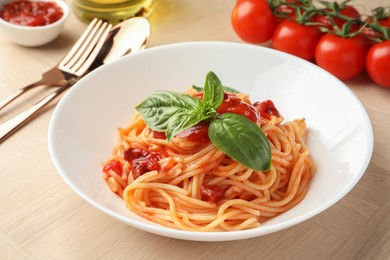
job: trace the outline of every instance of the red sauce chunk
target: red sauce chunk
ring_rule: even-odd
[[[197,124],[196,125],[184,130],[178,134],[177,133],[176,137],[181,138],[188,141],[198,143],[208,143],[210,140],[208,134],[208,129],[209,125],[205,122],[201,122]]]
[[[223,199],[224,199],[224,193],[223,189],[219,186],[215,185],[202,185],[201,188],[201,196],[203,201],[206,201],[210,203],[217,203]]]
[[[151,171],[155,170],[160,171],[161,169],[159,161],[167,156],[162,152],[156,151],[146,150],[135,148],[130,148],[125,150],[124,155],[124,159],[129,162],[132,166],[132,174],[134,179],[136,179],[145,173]]]
[[[121,162],[117,161],[118,160],[113,160],[108,164],[103,167],[103,172],[107,172],[112,171],[121,176],[122,174],[122,166]]]
[[[166,139],[166,135],[165,132],[161,132],[152,130],[153,139],[154,138],[164,140]]]
[[[224,99],[222,103],[218,109],[217,108],[217,113],[221,114],[226,113],[233,113],[242,115],[248,118],[255,123],[256,123],[260,120],[260,116],[257,109],[253,106],[252,105],[245,102],[237,96],[233,94],[231,94],[225,93]]]
[[[42,26],[51,24],[59,20],[63,15],[63,10],[54,2],[35,1],[23,0],[17,0],[9,3],[5,4],[0,12],[0,17],[5,20],[13,24],[27,26]]]
[[[271,100],[265,100],[267,101],[260,102],[256,102],[254,105],[258,110],[262,118],[271,119],[271,116],[280,117],[280,113],[279,112],[276,108],[274,104]]]

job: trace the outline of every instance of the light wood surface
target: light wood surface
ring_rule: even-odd
[[[372,159],[364,176],[354,189],[340,201],[323,213],[287,230],[256,238],[227,242],[195,242],[172,239],[147,233],[128,226],[102,213],[76,195],[58,174],[49,156],[47,136],[48,125],[55,103],[49,107],[34,120],[0,146],[0,259],[212,259],[390,259],[390,91],[373,84],[364,73],[357,78],[345,82],[361,101],[371,118],[375,136],[375,145]],[[241,42],[231,28],[230,16],[235,0],[156,0],[156,8],[150,19],[152,32],[149,47],[177,42],[207,40]],[[60,61],[87,26],[71,14],[60,37],[48,45],[36,48],[28,48],[15,45],[0,36],[0,98],[8,96],[19,88],[40,78],[41,73]],[[390,4],[389,0],[354,0],[359,9],[367,12],[373,8]],[[33,93],[19,105],[10,107],[5,114],[0,114],[0,122],[23,108],[41,94]]]

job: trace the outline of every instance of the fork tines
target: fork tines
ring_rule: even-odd
[[[75,75],[80,76],[84,74],[88,69],[90,67],[105,41],[112,27],[112,25],[99,19],[95,18],[84,32],[79,39],[68,53],[65,58],[61,61],[59,65],[59,69]]]

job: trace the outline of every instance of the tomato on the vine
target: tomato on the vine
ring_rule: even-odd
[[[314,54],[316,46],[323,34],[316,26],[309,26],[302,24],[300,24],[294,21],[285,19],[277,27],[272,38],[272,47],[275,49],[292,54],[299,57],[310,61],[314,59]]]
[[[337,27],[341,29],[346,22],[346,20],[337,17],[331,18],[329,16],[325,15],[318,15],[315,17],[315,21],[321,24],[321,26],[325,27],[330,30],[334,30],[333,25],[330,20],[332,18],[334,22]],[[361,16],[359,12],[354,6],[348,5],[342,5],[340,9],[338,11],[340,15],[354,19],[360,19]]]
[[[363,71],[365,67],[365,62],[368,49],[368,46],[365,41],[361,36],[357,35],[353,37],[346,37],[344,38],[327,32],[319,41],[315,50],[315,60],[318,65],[340,79],[343,80],[349,79],[355,77]]]
[[[373,10],[374,14],[373,17],[368,17],[369,21],[372,21],[374,17],[375,18],[381,26],[388,27],[390,28],[390,7],[386,13],[386,9],[382,7],[379,7]]]
[[[390,39],[373,45],[368,52],[366,60],[366,66],[367,72],[371,79],[376,83],[381,86],[390,88]]]
[[[377,23],[375,22],[374,21],[372,17],[370,17],[366,20],[367,26],[363,28],[362,33],[366,38],[373,40],[383,39],[384,35],[383,31],[384,33],[385,28],[390,28],[390,16],[386,16],[388,17],[377,17],[381,19],[377,19]],[[373,28],[371,27],[375,27],[375,31]]]
[[[250,43],[263,43],[271,39],[274,31],[277,25],[277,18],[273,14],[268,4],[267,0],[239,0],[234,7],[231,16],[231,22],[234,30],[239,37],[243,40]]]
[[[285,0],[285,5],[282,1],[282,3],[276,2],[277,3],[277,7],[273,7],[275,8],[274,13],[279,19],[279,21],[282,21],[283,19],[284,18],[296,20],[296,16],[297,8],[298,8],[302,7],[302,3],[298,0]],[[300,13],[303,13],[303,9],[300,9]],[[273,2],[271,0],[271,6]]]
[[[382,26],[390,28],[390,16],[386,16],[388,17],[382,19],[378,21],[381,26],[382,24]]]

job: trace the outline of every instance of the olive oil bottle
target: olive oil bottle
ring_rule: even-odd
[[[86,22],[92,21],[95,17],[109,22],[113,24],[116,24],[128,18],[139,16],[146,17],[150,15],[153,10],[153,0],[74,0],[72,4],[72,8],[77,17]]]

